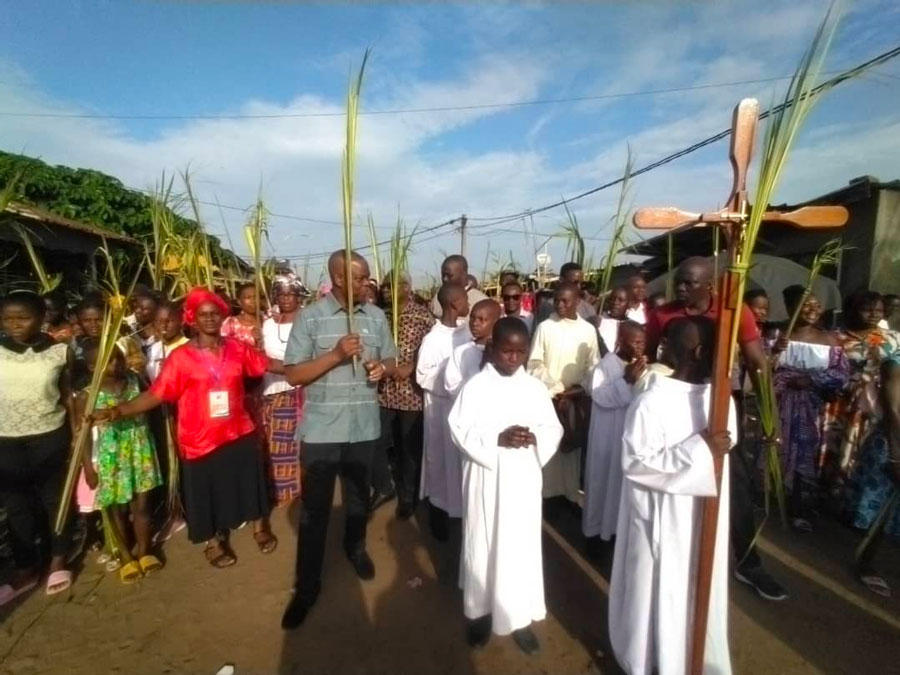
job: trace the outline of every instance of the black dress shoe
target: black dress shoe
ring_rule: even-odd
[[[415,508],[412,502],[400,501],[397,506],[396,513],[397,520],[408,520],[413,516]]]
[[[466,639],[470,647],[475,648],[482,648],[489,642],[492,628],[492,615],[487,615],[476,619],[467,621]]]
[[[284,630],[292,630],[298,628],[304,621],[309,611],[315,602],[315,600],[306,600],[302,599],[295,593],[292,597],[284,613],[281,621],[281,625]]]
[[[369,501],[369,507],[368,505],[369,512],[373,512],[384,505],[396,498],[397,494],[395,490],[393,490],[388,493],[383,494],[376,491],[371,497]]]
[[[446,511],[429,504],[429,527],[432,535],[438,542],[446,542],[449,538],[449,517]]]
[[[540,646],[538,641],[532,630],[529,628],[525,628],[514,631],[512,634],[513,639],[519,647],[525,654],[530,655],[537,654],[540,650]]]
[[[375,575],[375,569],[374,564],[367,552],[361,551],[362,552],[347,556],[353,566],[356,573],[359,578],[367,581],[373,579]]]

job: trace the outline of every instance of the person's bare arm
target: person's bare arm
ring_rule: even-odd
[[[151,392],[147,391],[142,393],[135,398],[128,401],[107,409],[94,411],[90,417],[93,422],[100,422],[117,419],[121,417],[130,417],[147,412],[159,406],[163,401]]]
[[[284,364],[282,360],[274,359],[270,358],[269,363],[268,372],[276,374],[285,374],[285,368]]]
[[[742,343],[740,349],[753,383],[754,390],[759,394],[758,372],[763,371],[769,367],[766,355],[760,340],[756,339],[748,342]]]
[[[58,387],[60,394],[60,401],[66,409],[72,436],[76,434],[79,421],[75,408],[73,395],[72,384],[75,362],[74,354],[70,346],[66,353],[66,364],[61,373],[59,378]]]

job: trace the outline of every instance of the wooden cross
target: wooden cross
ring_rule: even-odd
[[[733,268],[734,262],[746,253],[747,242],[745,235],[750,212],[746,186],[747,173],[751,158],[759,114],[759,103],[754,99],[744,99],[735,108],[732,127],[730,158],[733,169],[733,184],[731,193],[722,210],[708,213],[690,213],[674,208],[641,208],[633,216],[634,226],[643,229],[669,229],[686,226],[715,226],[720,228],[727,245],[727,268],[719,283],[715,354],[713,362],[712,393],[708,427],[711,433],[727,430],[727,425],[731,392],[732,338],[735,326],[741,317],[740,272]],[[693,675],[702,675],[719,507],[719,497],[704,498],[700,535],[689,672]],[[844,226],[849,216],[846,208],[839,206],[807,206],[788,212],[766,211],[764,222],[776,222],[800,228],[831,228]],[[718,495],[721,485],[723,462],[722,457],[714,457],[715,475]]]

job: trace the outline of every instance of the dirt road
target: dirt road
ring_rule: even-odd
[[[248,528],[234,534],[237,566],[215,571],[204,561],[201,549],[190,545],[182,532],[166,545],[167,566],[160,574],[124,587],[115,574],[104,574],[89,555],[71,592],[49,599],[38,591],[0,614],[0,672],[15,675],[51,674],[212,674],[229,662],[239,675],[298,674],[404,675],[409,674],[498,675],[616,673],[606,638],[608,561],[595,565],[584,559],[576,520],[566,509],[546,519],[544,543],[548,618],[536,628],[543,649],[537,657],[524,657],[509,638],[494,638],[484,650],[472,653],[464,643],[460,596],[455,583],[457,550],[453,544],[436,544],[428,537],[424,518],[398,523],[389,505],[372,517],[369,548],[378,570],[374,582],[359,582],[341,553],[342,509],[333,511],[322,596],[302,628],[286,635],[278,624],[288,596],[294,558],[296,511],[275,513],[272,523],[282,542],[270,557],[258,553]],[[834,523],[821,522],[813,535],[788,535],[771,525],[762,546],[769,569],[790,589],[790,600],[768,604],[733,581],[730,630],[734,669],[737,674],[900,674],[900,600],[880,600],[855,583],[845,569],[857,537]],[[900,550],[887,549],[879,562],[900,596]]]

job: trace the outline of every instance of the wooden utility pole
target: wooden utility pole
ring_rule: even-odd
[[[461,255],[465,258],[466,252],[466,232],[467,218],[465,214],[463,214],[460,219],[460,225],[459,229],[461,240]]]
[[[744,235],[750,212],[746,182],[759,115],[759,105],[755,99],[743,99],[735,109],[732,128],[730,158],[733,169],[733,189],[722,210],[708,213],[689,213],[672,207],[638,209],[633,218],[634,226],[644,229],[672,229],[687,226],[714,226],[720,228],[727,244],[725,268],[715,300],[718,310],[716,325],[716,348],[713,363],[712,391],[708,427],[711,434],[727,430],[731,384],[732,353],[734,329],[740,320],[742,300],[738,293],[742,272],[733,267],[744,253],[745,241]],[[703,675],[706,638],[719,509],[719,496],[703,498],[697,559],[693,622],[688,671],[692,675]],[[849,214],[844,207],[805,207],[786,213],[770,211],[764,215],[764,221],[782,223],[800,228],[821,228],[840,227],[846,223]],[[714,466],[717,496],[720,491],[724,459],[714,454]]]

